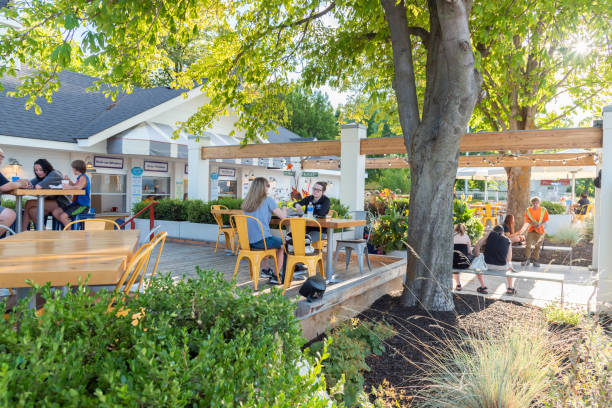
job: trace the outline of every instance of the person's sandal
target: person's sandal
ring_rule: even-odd
[[[483,294],[488,294],[487,287],[478,287],[477,290],[478,293]]]
[[[513,288],[508,288],[506,292],[507,295],[514,295],[516,294],[516,290]]]
[[[462,289],[462,288],[461,284],[457,284],[455,290],[457,291],[461,291]]]

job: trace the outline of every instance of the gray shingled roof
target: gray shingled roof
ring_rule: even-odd
[[[279,125],[277,128],[278,133],[273,130],[267,132],[266,134],[269,142],[273,143],[303,142],[312,141],[315,139],[313,138],[305,138],[301,137],[297,134]]]
[[[55,93],[51,105],[43,100],[38,101],[42,111],[42,115],[36,115],[33,108],[26,112],[24,106],[25,98],[15,99],[0,93],[0,135],[64,142],[74,142],[78,139],[85,139],[121,122],[178,96],[187,90],[174,90],[163,87],[147,89],[137,88],[130,94],[120,94],[115,102],[104,97],[102,90],[95,92],[86,92],[86,88],[92,85],[96,78],[69,71],[64,71],[58,74],[61,84],[60,89]],[[6,76],[0,79],[6,91],[12,91],[20,83],[18,78]]]
[[[9,0],[0,0],[0,9],[1,9],[7,6]]]

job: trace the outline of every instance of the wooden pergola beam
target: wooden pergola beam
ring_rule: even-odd
[[[462,137],[460,148],[461,152],[504,151],[565,149],[574,148],[601,148],[603,141],[603,128],[578,128],[576,129],[558,129],[468,133]],[[213,159],[227,159],[273,157],[340,156],[341,142],[337,141],[296,142],[290,143],[268,143],[245,145],[202,147],[201,156],[202,160]],[[360,151],[362,155],[406,154],[403,138],[399,137],[392,138],[370,138],[361,140],[361,147]]]
[[[540,167],[563,166],[591,166],[595,165],[595,153],[554,153],[552,154],[534,154],[515,156],[486,155],[476,156],[459,156],[459,167],[483,167],[487,166],[506,167]],[[366,169],[399,168],[408,168],[409,164],[406,158],[366,158]],[[340,168],[340,160],[302,160],[302,170],[336,170]]]

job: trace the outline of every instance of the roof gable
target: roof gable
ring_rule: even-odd
[[[96,78],[69,71],[63,71],[58,74],[61,85],[60,89],[55,93],[51,105],[43,100],[38,101],[43,113],[37,116],[33,110],[26,111],[24,107],[25,98],[12,98],[0,93],[0,135],[74,143],[78,139],[85,139],[123,121],[181,95],[186,89],[176,90],[163,87],[147,89],[137,88],[130,94],[120,94],[115,102],[105,97],[102,91],[110,89],[104,86],[100,91],[86,92],[87,88],[93,85]],[[19,78],[7,76],[0,79],[6,91],[13,91],[19,84]]]

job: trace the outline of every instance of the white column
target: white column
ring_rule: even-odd
[[[347,205],[351,211],[359,211],[364,209],[365,169],[365,155],[360,155],[360,140],[366,138],[367,132],[367,128],[361,124],[352,123],[341,126],[341,170],[340,193],[340,200],[342,204]]]
[[[188,199],[199,199],[206,202],[209,201],[209,180],[210,176],[209,165],[209,160],[201,160],[201,147],[207,146],[211,143],[209,138],[200,137],[200,141],[196,141],[195,137],[190,136],[188,142]]]
[[[598,230],[599,234],[598,267],[599,275],[598,310],[612,311],[612,104],[603,108],[603,143],[601,161],[601,188],[599,192],[599,206],[596,210],[598,214],[596,219],[599,221]]]
[[[598,257],[599,251],[599,246],[600,238],[599,234],[600,228],[600,219],[599,215],[600,213],[599,209],[601,204],[601,196],[599,188],[595,188],[594,204],[593,216],[594,220],[593,233],[593,239],[592,260],[591,269],[597,272],[599,261]],[[596,167],[596,174],[598,174],[601,167],[599,163]]]

